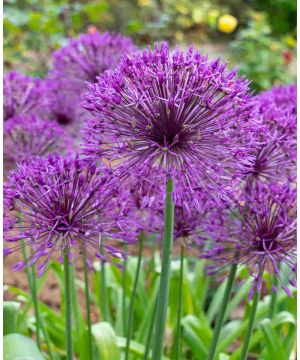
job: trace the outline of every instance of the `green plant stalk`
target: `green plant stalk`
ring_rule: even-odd
[[[276,313],[277,297],[277,292],[273,291],[271,293],[270,307],[269,314],[269,318],[271,319],[273,318],[275,313]],[[274,276],[274,280],[273,283],[276,288],[278,285],[278,280],[277,276]]]
[[[162,263],[160,279],[160,284],[158,298],[157,314],[156,318],[153,349],[152,360],[159,360],[162,358],[164,341],[164,336],[166,323],[168,304],[169,296],[170,280],[171,262],[173,242],[174,213],[174,204],[172,199],[173,187],[174,187],[172,179],[168,178],[166,189],[164,224],[163,249],[162,254]]]
[[[129,317],[127,329],[127,337],[125,355],[125,360],[128,360],[129,356],[129,352],[130,342],[132,331],[132,327],[134,312],[134,306],[136,295],[139,277],[142,259],[142,255],[145,236],[145,235],[144,231],[142,231],[140,236],[139,243],[139,249],[137,266],[135,276],[133,291],[131,297],[129,311]]]
[[[147,338],[143,360],[147,360],[149,356],[150,349],[152,336],[154,325],[156,317],[157,308],[158,300],[158,296],[157,296],[154,309],[152,316],[151,322],[149,328]]]
[[[106,276],[105,261],[101,261],[100,281],[100,309],[102,317],[102,321],[109,321],[110,319],[109,314],[108,295],[106,283]]]
[[[225,315],[233,284],[236,273],[237,268],[237,264],[232,264],[230,270],[229,274],[221,305],[220,310],[217,317],[216,323],[214,329],[213,336],[208,353],[207,360],[214,360],[220,335]]]
[[[180,268],[179,281],[178,300],[177,321],[176,332],[175,343],[174,348],[175,346],[175,353],[174,360],[178,360],[180,356],[181,350],[181,321],[182,301],[182,294],[183,278],[184,258],[184,247],[185,246],[181,245],[180,256]]]
[[[258,304],[259,300],[259,291],[255,290],[253,298],[253,300],[250,312],[248,326],[247,331],[245,336],[242,350],[240,358],[240,360],[246,360],[247,358],[249,347],[251,337],[254,325],[254,322]]]
[[[38,348],[41,349],[40,330],[40,317],[38,301],[37,293],[36,280],[35,267],[36,266],[32,265],[31,288],[32,298],[34,306],[35,317],[36,321],[36,335]]]
[[[123,333],[125,337],[126,335],[127,328],[126,326],[127,322],[127,318],[126,313],[127,315],[126,306],[126,292],[127,274],[127,260],[128,259],[124,258],[123,270],[122,287],[122,302],[123,320]],[[127,244],[125,244],[125,251],[127,254]]]
[[[70,275],[71,287],[72,303],[72,307],[73,311],[74,321],[78,336],[79,336],[79,330],[80,326],[79,317],[79,308],[77,300],[76,290],[75,279],[75,266],[70,268]]]
[[[66,343],[67,347],[66,350],[67,354],[66,359],[69,360],[73,360],[73,352],[72,329],[72,315],[71,292],[70,269],[68,251],[69,253],[69,249],[67,246],[64,251],[64,276],[65,284],[64,282],[65,288],[65,319],[66,339]]]
[[[92,360],[93,358],[92,336],[91,326],[92,328],[91,320],[90,301],[89,287],[88,276],[88,272],[86,260],[86,249],[87,248],[83,247],[83,252],[82,257],[84,274],[85,290],[86,310],[87,317],[88,333],[88,344],[90,355],[90,359]]]

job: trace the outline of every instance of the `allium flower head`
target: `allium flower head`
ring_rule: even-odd
[[[296,115],[297,109],[297,88],[295,84],[292,84],[284,86],[276,86],[269,90],[260,93],[257,97],[258,103],[258,109],[261,114],[267,113],[268,109],[276,107],[282,111],[286,111],[292,114]]]
[[[18,162],[22,162],[33,156],[44,156],[52,152],[67,152],[71,149],[72,143],[71,139],[60,125],[54,123],[48,120],[45,120],[33,115],[20,115],[12,118],[4,123],[4,161],[6,166],[10,168]]]
[[[22,114],[22,115],[35,113],[39,107],[42,92],[41,89],[42,87],[40,79],[26,76],[14,71],[14,72],[7,73],[4,77],[3,85],[3,89],[4,103],[3,107],[4,111],[4,119],[5,121],[17,115]]]
[[[154,166],[162,168],[175,178],[183,178],[188,186],[193,182],[198,186],[216,188],[216,183],[230,179],[237,169],[240,160],[248,155],[252,144],[245,141],[250,126],[248,112],[251,107],[251,96],[248,92],[248,82],[243,78],[236,77],[237,71],[226,71],[226,66],[218,60],[210,60],[191,47],[185,54],[177,48],[171,53],[167,43],[162,43],[161,47],[155,46],[154,50],[149,49],[132,56],[124,56],[115,70],[106,72],[98,78],[97,83],[89,85],[89,90],[85,96],[85,107],[93,113],[94,117],[87,125],[84,143],[84,150],[87,156],[95,159],[104,158],[117,161],[120,174],[124,175],[129,170],[141,176]]]
[[[10,244],[5,250],[5,255],[20,250],[20,243],[22,239],[32,248],[32,255],[27,259],[26,263],[20,262],[15,265],[16,271],[27,265],[38,263],[37,268],[41,275],[44,271],[50,258],[58,254],[60,260],[65,249],[69,249],[69,261],[85,247],[88,260],[93,256],[104,259],[125,257],[124,253],[108,244],[103,244],[106,254],[100,253],[99,250],[103,237],[118,238],[118,234],[122,221],[120,217],[119,210],[105,186],[107,177],[98,173],[95,166],[76,157],[61,157],[49,154],[47,158],[36,158],[26,163],[20,164],[18,170],[10,175],[9,186],[14,193],[14,210],[11,215],[15,215],[16,220],[12,229],[5,232],[4,237],[6,244]]]
[[[257,143],[259,144],[256,156],[249,161],[247,174],[255,178],[266,181],[286,181],[287,178],[294,178],[296,171],[296,148],[297,142],[296,115],[294,111],[296,108],[296,88],[292,85],[285,87],[276,87],[255,97],[255,105],[251,116],[256,119],[259,124],[256,130]]]
[[[212,260],[212,268],[217,271],[219,267],[235,263],[247,265],[254,279],[250,295],[250,299],[255,289],[260,291],[262,284],[264,271],[268,273],[270,282],[275,275],[278,279],[278,283],[288,295],[292,295],[288,285],[296,286],[295,278],[296,274],[296,214],[295,210],[296,190],[286,185],[268,184],[256,182],[254,187],[247,184],[245,191],[241,193],[234,209],[229,212],[227,208],[223,208],[223,213],[219,213],[219,222],[212,218],[207,220],[214,222],[208,237],[214,241],[212,250],[208,252],[203,256]],[[279,290],[273,285],[271,286],[274,291]]]
[[[96,77],[104,71],[112,68],[117,64],[124,53],[130,53],[137,50],[130,38],[125,37],[120,34],[114,33],[111,34],[107,32],[103,33],[96,32],[91,34],[82,34],[76,39],[71,39],[68,45],[54,52],[53,57],[53,73],[56,78],[63,78],[68,79],[77,84],[80,88],[84,87],[86,81],[92,82],[96,81]]]

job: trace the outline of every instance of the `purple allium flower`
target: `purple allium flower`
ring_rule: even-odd
[[[12,118],[4,123],[4,161],[7,168],[14,167],[17,162],[22,162],[33,156],[44,156],[49,153],[58,152],[67,152],[71,149],[72,143],[71,139],[60,125],[54,123],[48,120],[45,120],[33,115],[20,115]]]
[[[19,251],[22,238],[32,249],[32,254],[25,263],[20,261],[14,269],[19,270],[26,265],[30,266],[38,262],[37,269],[41,275],[44,272],[50,258],[58,254],[60,261],[65,249],[69,251],[70,260],[85,247],[89,264],[92,256],[107,260],[111,258],[119,259],[125,256],[123,252],[110,244],[103,243],[104,255],[98,251],[104,237],[119,238],[118,232],[121,227],[122,221],[116,201],[111,197],[105,185],[107,178],[106,174],[101,175],[94,165],[75,156],[60,157],[56,154],[43,158],[32,159],[26,163],[20,164],[18,170],[10,174],[9,183],[10,188],[14,193],[14,213],[16,221],[12,229],[5,232],[4,237],[6,243],[11,245],[6,249],[6,254]]]
[[[192,48],[185,53],[176,48],[174,52],[170,52],[167,42],[155,47],[154,51],[149,49],[132,56],[124,56],[115,70],[106,72],[98,77],[98,82],[89,86],[89,90],[86,94],[85,108],[91,111],[95,117],[87,123],[84,144],[84,151],[87,156],[96,160],[102,157],[113,161],[118,159],[116,166],[121,177],[130,171],[141,177],[155,166],[162,168],[174,178],[179,179],[190,188],[194,186],[216,189],[220,183],[231,180],[233,174],[239,170],[240,161],[253,150],[253,145],[246,140],[250,126],[249,113],[251,106],[251,96],[248,92],[248,81],[236,75],[237,71],[225,71],[226,66],[218,60],[210,61]],[[240,136],[234,136],[237,132]]]
[[[24,75],[14,71],[14,72],[7,73],[4,77],[3,85],[3,89],[4,103],[3,107],[4,111],[4,119],[5,121],[17,115],[22,114],[22,115],[35,113],[39,107],[42,93],[41,89],[42,85],[40,79]]]
[[[78,131],[82,123],[87,115],[90,115],[80,105],[80,95],[72,86],[72,84],[64,79],[54,78],[50,77],[46,79],[45,78],[44,83],[45,93],[43,99],[43,103],[45,107],[45,111],[47,118],[55,121],[59,124],[65,126],[71,125],[72,127]]]
[[[259,124],[256,131],[257,143],[259,144],[256,156],[249,160],[247,174],[254,178],[258,178],[265,181],[267,180],[284,182],[288,178],[294,178],[296,171],[296,141],[297,143],[296,115],[294,111],[296,107],[296,90],[294,86],[276,87],[255,97],[255,105],[252,114]]]
[[[255,289],[260,291],[262,284],[264,271],[268,273],[271,284],[274,274],[278,279],[279,284],[287,294],[291,296],[291,292],[287,285],[288,281],[290,285],[295,286],[296,266],[296,214],[295,210],[296,196],[296,190],[287,185],[269,184],[256,182],[254,186],[246,185],[246,189],[240,195],[235,207],[229,211],[225,206],[222,213],[219,208],[218,215],[208,218],[208,225],[212,220],[214,225],[210,227],[208,237],[214,241],[212,250],[208,251],[203,257],[211,259],[212,263],[210,268],[217,271],[219,267],[234,263],[245,264],[249,269],[254,279],[250,294],[251,298]],[[276,287],[272,285],[272,290],[277,291]]]
[[[291,84],[286,86],[276,86],[269,90],[265,91],[261,93],[257,96],[258,103],[258,111],[262,114],[266,113],[270,108],[273,109],[274,107],[283,111],[296,115],[297,109],[297,88],[295,84]],[[272,121],[272,119],[269,120]]]
[[[107,69],[111,69],[117,64],[124,53],[130,53],[137,50],[131,39],[116,33],[109,34],[108,32],[102,33],[97,32],[92,34],[82,34],[76,39],[71,39],[68,45],[54,52],[53,57],[53,75],[57,78],[64,78],[70,80],[81,89],[85,86],[86,81],[92,82],[96,81],[96,77]]]

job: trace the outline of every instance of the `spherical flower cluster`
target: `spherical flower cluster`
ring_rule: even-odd
[[[20,162],[22,162],[33,156],[44,156],[49,153],[58,152],[67,152],[71,149],[72,143],[71,139],[60,125],[54,123],[48,120],[45,120],[33,115],[20,115],[12,118],[4,123],[4,162],[6,167],[10,168]]]
[[[296,142],[297,138],[296,125],[296,89],[294,85],[290,85],[285,87],[276,87],[266,92],[259,94],[255,99],[255,106],[252,115],[257,120],[260,125],[257,129],[256,134],[259,145],[256,155],[248,164],[248,170],[246,174],[254,178],[259,178],[264,180],[281,181],[285,181],[287,178],[294,179],[296,171]]]
[[[172,53],[166,42],[159,47],[155,46],[154,50],[149,49],[132,56],[124,56],[114,71],[107,71],[99,77],[97,83],[89,85],[89,90],[85,96],[85,108],[91,111],[95,117],[87,123],[84,141],[84,151],[87,156],[96,160],[103,157],[112,161],[116,160],[115,165],[120,176],[127,175],[129,169],[139,177],[155,166],[162,168],[175,179],[181,179],[190,189],[194,186],[222,191],[224,182],[231,180],[233,174],[240,171],[240,161],[253,151],[253,145],[247,136],[252,125],[249,116],[251,105],[251,96],[248,92],[248,82],[243,78],[236,77],[237,71],[226,71],[226,66],[218,60],[210,61],[192,48],[185,53],[176,48]]]
[[[231,263],[246,264],[254,278],[252,288],[249,295],[251,299],[255,289],[261,291],[264,271],[268,273],[270,282],[276,276],[279,284],[288,295],[292,295],[289,285],[296,286],[295,278],[296,274],[296,214],[295,210],[296,198],[296,190],[287,185],[267,184],[258,181],[254,186],[247,183],[245,191],[241,192],[235,207],[230,209],[224,207],[223,212],[219,212],[218,222],[211,218],[206,219],[206,224],[215,221],[207,237],[213,240],[212,249],[203,256],[212,260],[212,264],[210,268],[216,271],[221,267],[226,266]],[[273,291],[278,290],[273,283]]]
[[[47,159],[36,158],[19,165],[19,169],[10,175],[8,186],[14,193],[13,210],[10,215],[15,219],[14,226],[4,234],[5,241],[8,245],[5,250],[5,255],[20,250],[22,240],[32,248],[32,255],[24,262],[18,262],[15,266],[16,271],[27,265],[38,263],[37,270],[41,275],[45,270],[50,258],[56,254],[61,261],[64,250],[68,252],[70,262],[74,256],[85,248],[88,260],[93,256],[102,259],[121,258],[125,256],[123,252],[111,245],[103,242],[103,237],[108,237],[118,239],[121,235],[124,239],[124,233],[119,232],[122,227],[122,213],[105,185],[108,178],[104,173],[100,174],[94,165],[76,157],[61,157],[57,155],[48,155]],[[100,246],[105,253],[100,252]]]
[[[96,77],[107,69],[111,69],[117,64],[124,53],[130,53],[137,50],[131,39],[116,33],[111,34],[107,32],[103,33],[96,32],[89,34],[82,34],[76,39],[71,39],[68,45],[54,52],[53,57],[53,74],[55,78],[67,79],[80,89],[84,87],[86,81],[92,82],[96,81]]]
[[[44,87],[45,89],[43,98],[44,114],[47,119],[55,121],[60,125],[66,128],[66,129],[78,143],[81,137],[81,129],[83,124],[90,116],[89,112],[82,108],[81,105],[80,93],[74,88],[70,82],[65,79],[53,78],[50,76],[44,80]]]
[[[14,72],[7,73],[4,77],[3,85],[3,89],[4,105],[3,103],[4,119],[5,121],[17,115],[31,114],[37,111],[39,107],[41,98],[42,90],[42,83],[40,79],[26,76],[14,71]]]

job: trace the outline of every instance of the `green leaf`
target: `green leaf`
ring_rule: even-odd
[[[15,333],[17,332],[17,328],[18,314],[20,308],[20,304],[19,302],[11,301],[4,301],[3,304],[3,335],[6,335],[11,333]]]
[[[120,360],[120,352],[118,347],[117,338],[114,330],[110,324],[106,322],[103,322],[92,325],[92,333],[94,337],[98,352],[99,352],[99,358],[102,360]]]
[[[277,360],[286,360],[286,358],[284,350],[280,343],[280,341],[277,335],[271,326],[271,322],[270,319],[264,319],[260,324],[266,339],[267,347],[268,351],[270,354],[270,358],[273,358]]]
[[[35,360],[45,360],[34,341],[28,337],[24,336],[20,334],[9,334],[3,337],[3,359],[6,360],[26,359]]]
[[[136,356],[137,358],[142,359],[145,353],[145,349],[144,345],[134,341],[130,341],[130,344],[129,351],[132,356]],[[118,337],[117,340],[119,348],[120,348],[123,350],[125,350],[126,346],[126,338],[122,337]],[[170,360],[170,359],[164,356],[163,355],[162,360]],[[151,357],[151,350],[149,353],[149,360]]]

